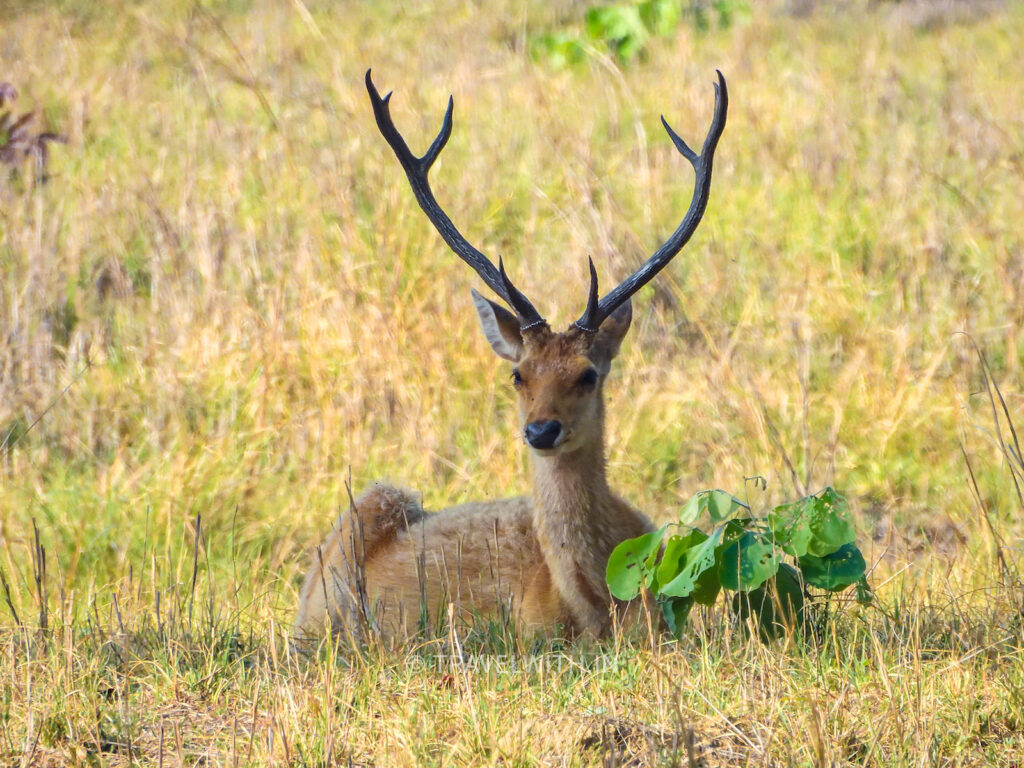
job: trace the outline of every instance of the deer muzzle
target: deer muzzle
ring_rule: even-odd
[[[543,450],[554,448],[562,433],[562,423],[556,420],[533,421],[525,426],[524,436],[528,444],[533,448]]]

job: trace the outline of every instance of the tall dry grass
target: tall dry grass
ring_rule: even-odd
[[[995,531],[1013,562],[1021,512],[984,385],[992,380],[1019,417],[1024,311],[1022,116],[1017,95],[1024,12],[1020,3],[985,4],[984,12],[917,18],[899,4],[816,5],[805,17],[758,3],[749,21],[701,34],[686,23],[628,68],[596,49],[579,68],[556,70],[527,56],[531,35],[580,23],[577,5],[444,2],[398,6],[259,2],[64,3],[3,5],[0,72],[68,143],[51,152],[47,184],[19,175],[0,178],[0,564],[10,596],[3,747],[13,759],[120,760],[257,760],[530,764],[529,754],[588,764],[635,743],[684,752],[688,722],[754,761],[832,762],[982,764],[1010,740],[1019,755],[1019,615],[1014,584],[994,559]],[[360,76],[371,65],[414,149],[434,136],[449,92],[456,100],[454,136],[432,176],[440,199],[469,238],[505,263],[547,316],[567,324],[583,307],[588,254],[606,286],[623,277],[672,230],[688,202],[692,179],[657,124],[663,112],[683,137],[700,137],[711,114],[713,69],[725,72],[733,101],[708,213],[693,243],[635,303],[635,323],[609,388],[609,464],[618,491],[660,520],[696,489],[721,486],[764,505],[831,483],[850,494],[877,561],[874,578],[884,610],[839,625],[842,637],[804,654],[748,647],[717,613],[703,619],[679,655],[627,644],[610,655],[541,645],[536,667],[526,642],[512,671],[436,667],[434,656],[370,656],[357,663],[292,670],[279,643],[307,551],[347,501],[346,478],[358,487],[383,477],[418,489],[429,507],[523,492],[528,485],[507,378],[478,331],[467,292],[477,282],[424,221],[373,122]],[[45,648],[15,629],[15,614],[26,629],[47,618],[52,636]],[[563,727],[542,717],[553,708],[568,718]],[[519,736],[501,725],[522,712]],[[55,691],[76,692],[57,712]],[[988,355],[989,380],[971,341]]]

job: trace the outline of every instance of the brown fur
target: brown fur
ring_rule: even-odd
[[[533,489],[530,496],[460,505],[437,514],[427,514],[412,496],[395,488],[379,485],[362,495],[321,546],[302,588],[295,630],[298,637],[318,637],[324,630],[360,637],[368,627],[389,637],[413,632],[423,619],[432,624],[447,616],[450,603],[456,621],[511,618],[520,628],[601,635],[610,628],[613,605],[603,578],[608,557],[617,543],[652,529],[649,520],[612,493],[606,482],[603,437],[603,379],[630,323],[629,307],[609,317],[596,335],[573,329],[557,335],[545,325],[521,333],[515,318],[499,306],[476,302],[488,338],[499,355],[518,362],[521,423],[556,419],[563,426],[564,440],[554,449],[532,451]],[[593,366],[601,377],[592,387],[579,384],[581,375]]]

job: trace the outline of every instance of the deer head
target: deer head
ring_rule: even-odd
[[[662,123],[678,151],[694,166],[695,190],[686,214],[671,237],[636,271],[605,296],[599,298],[597,272],[590,259],[590,288],[585,312],[563,332],[554,332],[526,297],[511,282],[500,259],[497,267],[461,235],[437,202],[428,183],[427,173],[451,136],[454,103],[451,96],[440,131],[422,158],[414,155],[392,121],[389,110],[390,92],[382,98],[373,84],[369,69],[365,79],[378,127],[402,165],[418,203],[449,247],[478,273],[482,280],[505,302],[509,309],[472,291],[474,302],[486,337],[497,355],[514,363],[513,381],[518,393],[524,440],[540,455],[552,455],[600,443],[602,424],[602,383],[631,323],[631,296],[653,278],[686,244],[702,219],[709,198],[714,153],[726,122],[728,99],[725,78],[717,71],[714,116],[699,156],[679,137],[662,116]]]

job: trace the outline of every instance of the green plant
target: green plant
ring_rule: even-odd
[[[566,32],[553,32],[541,35],[532,39],[530,45],[530,53],[533,58],[537,59],[543,56],[552,67],[559,69],[575,64],[583,60],[585,56],[585,46],[576,35]]]
[[[623,3],[610,5],[593,7],[587,10],[585,18],[586,31],[589,38],[594,41],[601,41],[623,61],[628,61],[642,53],[652,32],[641,13],[641,6],[654,4],[652,3]]]
[[[705,0],[696,0],[690,4],[689,11],[692,16],[692,23],[698,31],[705,32],[710,30],[714,24],[723,29],[728,29],[738,19],[745,19],[749,18],[751,11],[750,3],[745,0],[713,0],[709,2]]]
[[[618,545],[608,560],[606,580],[614,597],[631,601],[645,588],[653,593],[671,630],[678,635],[694,604],[712,605],[723,589],[733,593],[732,610],[741,620],[752,619],[765,639],[802,625],[808,587],[835,593],[856,584],[858,600],[870,601],[870,590],[865,579],[865,560],[854,542],[855,534],[846,499],[829,486],[822,492],[776,508],[764,516],[755,516],[748,506],[724,491],[700,491],[680,510],[679,521]],[[707,533],[691,524],[706,517],[711,527]],[[788,555],[794,563],[783,562]]]
[[[531,53],[535,58],[544,53],[552,66],[563,67],[584,59],[587,44],[604,46],[624,64],[643,55],[652,37],[667,37],[673,34],[685,18],[691,19],[694,28],[701,32],[709,31],[714,26],[723,29],[729,28],[737,18],[747,18],[751,12],[747,0],[695,0],[685,3],[680,0],[629,0],[625,2],[595,5],[585,11],[583,36],[566,31],[547,33],[534,38],[531,43]]]

